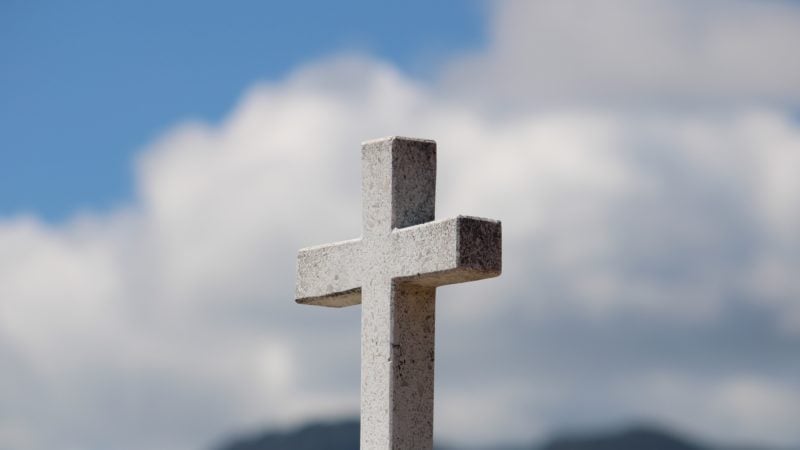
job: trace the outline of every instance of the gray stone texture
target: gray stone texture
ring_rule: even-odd
[[[298,254],[296,297],[297,303],[334,307],[362,304],[361,365],[361,449],[432,449],[435,313],[435,290],[437,286],[498,276],[501,271],[501,225],[499,221],[463,216],[435,222],[436,145],[435,141],[400,137],[391,137],[362,143],[362,238],[303,249]]]

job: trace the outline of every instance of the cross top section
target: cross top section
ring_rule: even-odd
[[[363,276],[382,258],[391,266],[399,266],[390,277],[431,286],[437,286],[497,276],[501,271],[501,228],[500,221],[464,216],[432,223],[435,213],[436,141],[395,136],[364,142],[362,146],[362,238],[302,249],[299,253],[296,303],[338,307],[359,304]]]

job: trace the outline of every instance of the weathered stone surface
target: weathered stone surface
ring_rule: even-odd
[[[435,309],[435,288],[439,286],[497,276],[501,273],[501,225],[499,221],[463,216],[434,222],[436,162],[436,145],[434,141],[399,137],[391,137],[362,143],[362,238],[303,249],[298,254],[296,301],[301,304],[340,307],[362,303],[361,384],[361,449],[432,449]]]
[[[360,304],[361,298],[362,268],[363,264],[361,238],[337,243],[301,249],[298,254],[296,297],[297,303],[339,307]]]

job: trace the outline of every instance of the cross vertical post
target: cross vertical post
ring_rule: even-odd
[[[297,303],[336,307],[362,304],[361,339],[361,449],[431,449],[433,437],[434,339],[435,333],[435,290],[437,286],[498,276],[501,271],[501,226],[499,221],[461,216],[435,223],[436,142],[429,140],[392,137],[362,143],[362,238],[303,249],[298,254],[296,299]]]

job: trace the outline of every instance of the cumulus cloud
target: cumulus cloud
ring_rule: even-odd
[[[82,214],[63,224],[49,225],[32,216],[0,221],[0,444],[15,448],[206,448],[228,432],[267,424],[278,426],[322,416],[355,413],[358,406],[359,307],[336,310],[296,306],[293,302],[295,251],[301,247],[360,235],[359,141],[392,133],[434,138],[439,142],[439,218],[464,213],[504,220],[505,273],[498,279],[440,289],[437,340],[437,437],[458,442],[528,441],[562,427],[615,423],[645,416],[718,440],[740,439],[796,445],[800,335],[800,284],[793,275],[800,269],[800,187],[792,169],[800,164],[800,127],[784,107],[745,104],[727,111],[649,111],[627,108],[576,107],[499,113],[489,103],[454,101],[448,89],[465,80],[421,83],[372,58],[343,56],[305,66],[283,81],[255,85],[221,124],[181,123],[144,150],[136,163],[137,200],[113,213]],[[476,93],[491,96],[498,83],[522,83],[522,96],[538,95],[548,80],[508,81],[503,74],[518,69],[509,53],[524,56],[540,35],[513,17],[522,4],[500,4],[495,42],[474,59],[498,70],[487,87],[474,84]],[[784,3],[737,3],[723,14],[721,4],[711,3],[697,18],[723,28],[746,12],[767,19],[786,9],[774,23],[777,34],[796,12]],[[654,2],[650,13],[630,4],[624,11],[654,21],[684,19],[698,7]],[[560,3],[535,3],[563,22],[543,19],[558,37],[576,30]],[[684,39],[681,27],[654,27],[662,44]],[[757,77],[724,92],[761,97]],[[636,40],[618,38],[638,58],[647,56]],[[567,55],[581,45],[553,43]],[[770,87],[793,97],[794,87]]]
[[[800,10],[796,3],[787,1],[713,0],[699,2],[688,0],[543,1],[531,2],[524,1],[499,2],[494,15],[491,40],[487,51],[465,57],[452,64],[445,77],[459,95],[477,94],[481,99],[504,106],[533,107],[563,102],[657,103],[660,108],[698,101],[725,105],[760,102],[796,105],[800,99],[800,58],[794,44],[800,40]]]

